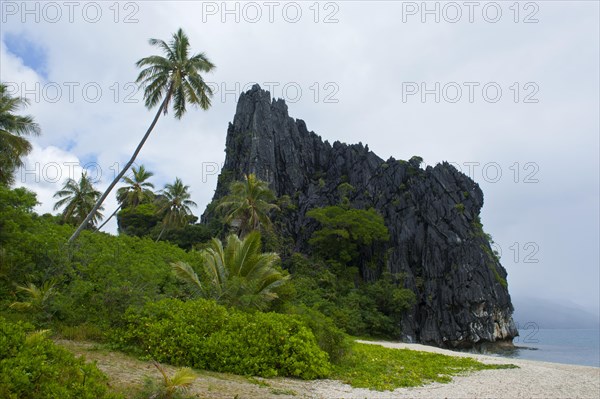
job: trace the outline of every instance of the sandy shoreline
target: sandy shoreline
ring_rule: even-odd
[[[482,370],[463,376],[455,376],[449,384],[435,383],[413,388],[400,388],[394,391],[386,391],[382,392],[352,387],[339,381],[329,380],[308,381],[286,378],[275,378],[271,379],[257,378],[251,379],[241,376],[197,370],[198,378],[195,382],[190,393],[200,398],[209,399],[231,399],[235,397],[242,399],[402,399],[410,398],[426,399],[482,399],[491,398],[498,399],[541,398],[545,399],[572,398],[600,398],[600,368],[552,363],[454,352],[424,345],[384,342],[365,342],[395,348],[402,348],[446,354],[453,356],[469,356],[488,364],[518,364],[518,369]],[[122,387],[141,387],[145,377],[150,376],[158,380],[161,376],[150,362],[140,360],[122,353],[99,349],[95,343],[60,340],[56,342],[80,356],[84,354],[89,361],[96,361],[99,368],[109,376],[112,385]],[[164,365],[169,373],[175,373],[176,367]]]
[[[485,398],[503,399],[534,398],[547,399],[600,398],[600,368],[508,358],[457,352],[416,344],[358,341],[371,344],[378,344],[392,348],[407,349],[439,353],[455,356],[471,357],[488,364],[516,364],[520,369],[483,370],[464,376],[453,377],[452,382],[446,384],[434,383],[422,387],[402,388],[392,391],[380,392],[353,388],[338,381],[325,380],[314,383],[314,397],[326,399],[342,398],[346,399],[355,398],[381,399],[414,398],[480,399]]]

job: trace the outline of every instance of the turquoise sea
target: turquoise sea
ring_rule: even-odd
[[[541,361],[550,362],[600,367],[600,330],[596,329],[539,329],[533,325],[529,328],[519,330],[520,335],[513,342],[517,348],[506,350],[495,350],[495,355]]]

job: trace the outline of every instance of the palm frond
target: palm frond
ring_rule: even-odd
[[[176,371],[170,379],[167,389],[171,388],[172,390],[187,391],[198,377],[191,368],[184,367],[176,370]]]
[[[189,284],[194,286],[199,292],[203,292],[203,287],[196,273],[190,265],[184,262],[178,261],[171,264],[172,269],[177,278]]]

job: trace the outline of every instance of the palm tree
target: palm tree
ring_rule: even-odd
[[[56,287],[57,282],[52,279],[46,281],[39,287],[30,281],[26,286],[17,285],[17,292],[22,293],[25,298],[21,301],[13,302],[9,307],[12,309],[23,312],[30,312],[34,314],[36,319],[43,322],[48,322],[53,316],[50,306],[53,298],[57,293]]]
[[[20,311],[26,311],[41,312],[46,310],[49,300],[57,293],[55,288],[56,282],[53,280],[48,280],[40,287],[36,286],[35,284],[30,282],[25,286],[17,285],[17,291],[22,293],[28,298],[21,302],[14,302],[8,307]]]
[[[266,228],[271,228],[271,221],[268,215],[270,211],[274,209],[279,210],[279,207],[271,202],[275,200],[275,195],[269,188],[267,183],[257,178],[255,174],[245,175],[245,180],[233,182],[230,187],[230,193],[221,199],[216,209],[224,211],[226,215],[225,220],[228,223],[237,228],[238,234],[241,238],[253,230],[257,230],[262,226]]]
[[[146,180],[155,175],[154,173],[146,170],[143,164],[140,167],[136,169],[135,167],[132,168],[133,178],[128,177],[126,176],[121,180],[129,186],[118,189],[117,194],[118,199],[122,207],[128,207],[135,208],[140,204],[154,199],[154,192],[150,189],[154,189],[154,185]]]
[[[69,177],[62,189],[58,191],[54,194],[54,198],[61,198],[54,204],[54,210],[64,207],[62,214],[62,218],[64,222],[78,224],[87,219],[85,218],[93,208],[101,193],[94,188],[90,178],[83,172],[78,183]],[[86,228],[90,228],[103,218],[100,212],[104,207],[100,207],[95,212],[90,220],[85,224]]]
[[[227,236],[225,249],[221,240],[213,238],[208,248],[202,252],[204,272],[208,279],[207,284],[202,284],[196,273],[189,264],[182,262],[171,263],[174,272],[178,278],[190,284],[198,294],[206,298],[211,298],[231,306],[262,308],[269,302],[277,297],[276,289],[289,280],[289,275],[284,275],[275,266],[279,261],[279,255],[275,253],[262,253],[260,233],[256,231],[249,233],[243,240],[234,234]]]
[[[127,176],[123,177],[122,181],[128,185],[117,190],[117,198],[119,202],[119,205],[116,209],[98,228],[99,231],[120,209],[130,207],[134,209],[136,207],[141,203],[153,200],[155,195],[153,191],[154,185],[146,180],[155,174],[145,169],[144,165],[140,165],[140,168],[132,167],[133,177],[131,178]]]
[[[19,108],[28,105],[28,100],[18,97],[11,97],[7,92],[7,86],[0,83],[0,184],[8,185],[14,183],[14,171],[19,167],[23,166],[23,162],[21,158],[26,155],[31,151],[32,147],[29,141],[22,136],[29,135],[40,135],[40,129],[31,116],[20,116],[14,114]]]
[[[162,225],[162,229],[156,241],[158,242],[167,229],[180,228],[185,226],[189,221],[192,215],[191,208],[198,205],[191,200],[191,194],[188,192],[189,186],[183,184],[181,179],[177,178],[173,184],[166,184],[161,194],[158,213],[163,216]]]
[[[198,377],[191,368],[185,367],[177,369],[173,375],[169,376],[164,368],[157,362],[153,360],[152,362],[161,374],[162,378],[162,385],[154,395],[150,396],[151,398],[162,399],[173,399],[177,393],[184,393],[188,391],[194,382]]]
[[[143,58],[136,63],[136,67],[143,68],[136,81],[144,90],[145,106],[150,109],[160,103],[159,108],[151,124],[130,159],[99,199],[84,221],[69,239],[69,242],[73,242],[100,207],[110,192],[132,165],[159,119],[161,113],[167,114],[169,106],[172,100],[175,117],[179,120],[185,114],[187,102],[206,110],[211,106],[212,91],[199,73],[204,72],[211,72],[216,66],[202,53],[189,56],[189,38],[180,28],[173,36],[170,43],[157,39],[149,39],[150,45],[159,47],[164,53],[165,57],[156,55]]]

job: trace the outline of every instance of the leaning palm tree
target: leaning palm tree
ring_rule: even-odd
[[[166,230],[170,229],[183,227],[188,224],[191,216],[192,216],[191,207],[196,207],[197,205],[194,201],[190,200],[191,196],[189,192],[189,186],[183,184],[181,179],[177,178],[173,184],[166,184],[160,195],[158,213],[163,217],[162,222],[162,228],[156,241],[158,242]]]
[[[245,175],[245,180],[233,182],[230,187],[230,193],[221,199],[216,209],[225,212],[225,221],[236,228],[239,236],[243,237],[250,232],[258,229],[262,226],[270,229],[271,223],[269,216],[269,212],[274,209],[279,209],[277,205],[270,203],[275,200],[275,195],[269,188],[267,183],[257,178],[255,174]]]
[[[94,188],[90,177],[87,176],[87,173],[83,172],[78,182],[70,178],[65,183],[62,189],[58,191],[54,194],[54,198],[60,198],[54,205],[54,211],[64,207],[62,214],[62,220],[69,223],[78,224],[83,221],[87,220],[86,216],[92,210],[101,193]],[[85,224],[86,228],[92,228],[97,222],[103,218],[100,212],[104,208],[100,207],[94,212],[93,217]]]
[[[6,84],[0,84],[0,184],[8,185],[14,183],[14,171],[23,165],[22,157],[26,155],[31,151],[32,147],[29,141],[22,136],[31,135],[39,135],[40,129],[31,116],[22,116],[13,114],[20,108],[29,104],[24,98],[10,96]]]
[[[84,221],[69,239],[69,242],[73,242],[96,212],[114,187],[118,183],[135,160],[156,124],[161,114],[167,114],[171,102],[173,103],[174,115],[179,120],[185,113],[187,103],[198,106],[204,110],[208,109],[211,104],[212,91],[199,73],[204,72],[210,72],[216,67],[204,53],[189,55],[189,38],[180,28],[174,35],[170,43],[157,39],[150,39],[150,45],[159,47],[165,53],[165,57],[156,55],[143,58],[136,63],[137,67],[143,68],[136,81],[144,90],[145,106],[150,109],[159,104],[159,108],[151,124],[130,159],[99,199]]]
[[[117,190],[117,199],[119,204],[115,210],[98,228],[99,231],[121,208],[127,208],[129,207],[133,209],[141,203],[153,200],[155,195],[153,191],[154,185],[146,180],[147,180],[155,174],[145,169],[144,165],[140,165],[140,168],[132,167],[133,176],[131,177],[126,176],[121,180],[128,185]]]
[[[182,262],[171,263],[174,272],[178,278],[190,284],[199,295],[207,298],[211,298],[228,305],[240,307],[251,307],[260,309],[277,297],[276,289],[289,280],[289,275],[285,275],[275,266],[279,260],[279,255],[275,253],[262,253],[260,233],[256,231],[249,233],[243,240],[234,234],[227,236],[225,248],[220,240],[213,238],[208,248],[202,252],[204,273],[209,279],[203,284],[196,273],[189,264]]]

